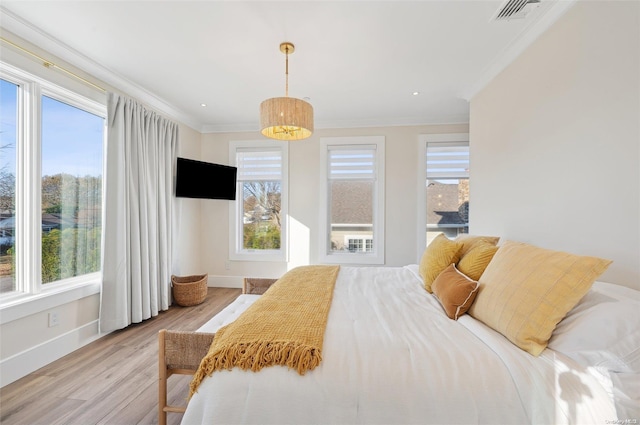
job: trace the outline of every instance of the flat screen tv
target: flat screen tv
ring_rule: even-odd
[[[236,200],[236,186],[237,168],[230,166],[177,157],[176,180],[176,197],[232,200]]]

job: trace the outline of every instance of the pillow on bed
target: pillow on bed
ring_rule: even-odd
[[[637,376],[640,372],[640,325],[640,291],[604,282],[595,282],[591,290],[569,314],[558,324],[548,344],[548,348],[566,355],[582,366],[600,373],[606,382],[610,378],[618,418],[638,418],[640,405],[640,381]]]
[[[432,283],[443,270],[451,264],[456,263],[459,258],[459,254],[462,244],[451,240],[441,233],[427,246],[420,261],[419,272],[423,280],[425,288],[429,293],[432,293]]]
[[[463,256],[478,244],[485,243],[496,246],[500,238],[501,237],[491,236],[482,236],[466,234],[459,234],[454,240],[463,244],[460,252],[460,256]]]
[[[433,292],[443,307],[448,317],[454,320],[465,314],[473,302],[477,294],[478,283],[456,269],[455,265],[451,264],[442,272],[438,276],[434,281],[432,285]]]
[[[600,286],[598,281],[594,287],[558,325],[554,331],[548,345],[549,348],[564,354],[585,367],[594,367],[608,372],[621,373],[640,373],[640,313],[640,300],[631,298],[621,299],[606,287]]]
[[[483,241],[478,242],[472,248],[462,255],[457,265],[458,270],[473,280],[479,280],[484,271],[498,249],[498,247],[494,244]]]
[[[507,241],[496,253],[481,277],[479,292],[469,314],[504,335],[517,346],[535,356],[539,355],[544,349],[556,326],[587,292],[596,278],[606,270],[611,261],[594,257],[579,256],[563,252],[545,249],[522,243]]]

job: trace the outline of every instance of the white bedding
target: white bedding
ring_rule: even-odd
[[[183,424],[229,424],[240,423],[263,424],[425,424],[461,423],[514,424],[612,423],[618,418],[612,397],[596,377],[571,358],[548,348],[537,358],[519,349],[498,333],[466,314],[456,322],[448,318],[435,297],[425,291],[414,266],[401,267],[342,267],[337,281],[325,335],[322,364],[303,376],[284,367],[269,367],[257,373],[239,370],[217,372],[204,380],[190,402],[183,418]],[[243,295],[199,330],[210,332],[233,320],[259,296]]]

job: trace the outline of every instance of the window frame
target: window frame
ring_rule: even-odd
[[[236,183],[236,201],[229,201],[229,247],[228,252],[229,260],[236,261],[287,262],[289,257],[288,241],[289,229],[288,204],[289,180],[288,143],[276,140],[250,140],[246,141],[229,141],[229,164],[237,166],[236,156],[238,151],[243,150],[265,151],[274,150],[279,150],[281,154],[281,206],[280,210],[281,218],[280,250],[251,250],[242,248],[242,240],[243,234],[242,230],[243,220],[241,216],[243,212],[243,199],[240,179]]]
[[[18,101],[16,143],[16,225],[15,229],[16,269],[16,291],[0,294],[1,324],[44,309],[100,292],[102,272],[100,271],[42,284],[41,256],[42,210],[41,206],[42,148],[41,120],[42,116],[42,95],[51,98],[100,117],[104,120],[102,151],[106,148],[107,130],[107,118],[106,95],[87,94],[87,88],[78,83],[67,81],[64,88],[60,83],[51,81],[38,75],[38,69],[22,69],[4,61],[0,61],[0,78],[18,86]],[[105,172],[105,163],[103,155],[102,168],[102,176]],[[102,190],[104,194],[104,178]]]
[[[320,195],[319,258],[321,263],[329,263],[361,265],[383,265],[385,261],[385,136],[352,136],[348,137],[326,137],[320,138],[320,191]],[[329,195],[329,186],[328,163],[330,146],[341,148],[352,146],[356,148],[366,145],[375,146],[375,171],[373,203],[373,252],[361,252],[339,253],[331,251],[331,233]],[[357,236],[364,240],[364,236]]]
[[[418,190],[416,198],[418,203],[417,214],[417,235],[416,258],[416,263],[419,263],[426,246],[427,219],[426,192],[427,171],[426,166],[427,145],[431,143],[440,143],[438,142],[448,143],[457,142],[469,144],[469,133],[443,133],[441,134],[420,134],[418,138],[418,154],[417,158],[418,162],[418,182],[417,186]]]

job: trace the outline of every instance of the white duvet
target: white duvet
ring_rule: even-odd
[[[467,315],[456,321],[449,319],[435,297],[425,291],[414,266],[401,267],[341,267],[328,319],[320,367],[304,375],[280,366],[266,368],[256,373],[237,369],[215,373],[204,380],[189,403],[182,424],[423,424],[514,424],[613,423],[617,418],[611,398],[597,380],[567,357],[548,349],[536,358],[514,346],[504,337]],[[200,330],[211,331],[237,317],[257,296],[243,296]]]

